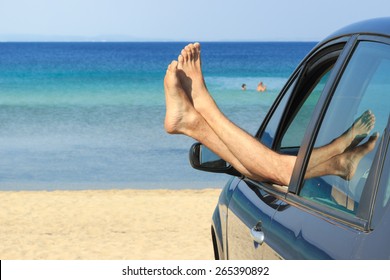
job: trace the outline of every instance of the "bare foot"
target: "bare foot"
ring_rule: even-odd
[[[168,133],[173,134],[187,134],[188,130],[196,126],[196,120],[200,117],[193,107],[191,103],[183,89],[180,81],[178,75],[177,61],[174,61],[168,66],[164,80],[164,84],[166,103],[166,114],[164,123],[165,129]]]
[[[178,58],[178,64],[179,74],[180,80],[185,91],[188,95],[190,99],[193,103],[196,110],[200,111],[208,106],[209,102],[214,102],[209,93],[206,86],[202,72],[201,66],[200,47],[200,43],[194,43],[186,46],[181,52]]]
[[[351,141],[350,148],[352,148],[358,145],[371,131],[374,128],[375,124],[375,116],[370,110],[366,110],[359,118],[355,120],[355,121],[349,130],[349,134],[351,135]]]
[[[347,151],[335,157],[334,156],[336,170],[339,172],[339,176],[346,180],[351,180],[355,173],[359,163],[362,158],[374,149],[377,140],[379,136],[379,133],[374,133],[367,141],[367,142],[361,145]]]
[[[348,130],[347,130],[340,136],[330,143],[332,144],[328,146],[332,148],[330,151],[330,156],[335,156],[355,147],[368,135],[373,128],[375,124],[375,116],[370,110],[366,110],[361,116],[357,118]]]

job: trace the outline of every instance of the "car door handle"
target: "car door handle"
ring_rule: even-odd
[[[261,228],[261,222],[257,223],[250,231],[251,236],[253,239],[255,241],[261,245],[264,241],[265,237],[264,233]]]

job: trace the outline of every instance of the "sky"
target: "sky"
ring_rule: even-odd
[[[390,0],[226,0],[72,0],[0,0],[0,41],[318,41],[345,25],[370,18],[390,16]]]

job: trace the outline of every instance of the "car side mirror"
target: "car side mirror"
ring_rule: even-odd
[[[235,176],[242,176],[236,169],[209,149],[201,143],[197,142],[192,145],[189,152],[189,158],[191,166],[195,169],[204,171],[208,172],[219,173],[224,173]]]

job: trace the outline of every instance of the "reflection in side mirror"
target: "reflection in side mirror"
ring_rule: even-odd
[[[241,176],[241,174],[236,170],[228,163],[210,150],[205,146],[200,143],[196,143],[191,146],[190,151],[190,155],[189,155],[191,166],[196,169],[209,172],[220,173],[224,173],[236,176]]]
[[[220,158],[210,150],[206,147],[201,145],[199,151],[199,159],[200,165],[206,168],[213,168],[222,169],[227,168],[230,166],[227,162]]]

